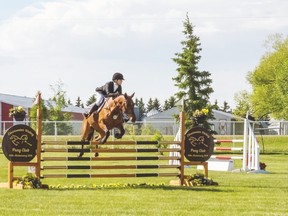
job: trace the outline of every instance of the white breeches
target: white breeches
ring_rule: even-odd
[[[101,102],[105,99],[104,98],[103,94],[102,94],[98,92],[96,92],[96,100],[95,104],[98,106],[100,106]]]

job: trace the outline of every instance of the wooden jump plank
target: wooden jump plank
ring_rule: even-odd
[[[44,157],[43,156],[42,161],[113,161],[130,160],[178,160],[179,158],[180,157],[170,156],[136,156],[132,157]]]
[[[175,168],[179,168],[179,165],[102,165],[104,166],[98,165],[99,166],[93,165],[65,165],[63,166],[44,166],[41,168],[42,170],[61,169],[83,169],[87,170],[88,169],[162,169]]]
[[[71,153],[78,153],[82,151],[85,153],[97,153],[95,152],[102,153],[149,153],[156,152],[154,153],[169,152],[180,152],[180,149],[175,148],[161,149],[156,148],[150,149],[109,149],[104,148],[102,149],[75,149],[57,148],[42,148],[41,152],[43,153],[48,152],[59,152],[64,153],[62,152]]]
[[[106,143],[102,144],[96,141],[92,141],[88,142],[88,141],[83,142],[79,141],[44,141],[43,140],[42,145],[149,145],[168,144],[176,144],[180,145],[182,143],[179,141],[107,141]]]
[[[43,178],[113,178],[134,177],[169,177],[173,176],[178,177],[179,175],[179,173],[134,173],[128,174],[113,174],[109,173],[111,174],[45,174],[40,177]]]

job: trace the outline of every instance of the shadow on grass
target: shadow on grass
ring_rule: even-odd
[[[261,150],[260,155],[288,155],[288,152],[262,152]]]
[[[74,186],[59,186],[61,185],[55,186],[51,186],[50,185],[49,190],[113,190],[117,189],[115,190],[145,189],[157,189],[169,191],[173,191],[177,190],[182,191],[199,191],[220,192],[232,192],[233,190],[225,190],[217,188],[219,186],[181,186],[161,185],[148,184],[142,183],[144,184],[114,184],[86,186],[80,186],[82,185],[77,186],[73,185]]]

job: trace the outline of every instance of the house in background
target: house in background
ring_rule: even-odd
[[[14,119],[13,118],[9,116],[9,110],[14,107],[21,106],[23,107],[27,114],[29,114],[30,109],[33,105],[34,101],[34,98],[29,97],[12,95],[0,93],[0,122],[7,121],[11,121],[11,123],[6,123],[5,125],[5,129],[3,123],[0,124],[0,131],[2,135],[4,130],[14,125],[13,124]],[[78,121],[82,121],[83,119],[82,113],[83,113],[88,110],[87,109],[71,105],[69,105],[63,109],[63,112],[71,113],[71,120]],[[44,102],[46,106],[48,105],[48,101],[44,99]],[[29,115],[27,115],[25,120],[29,121]]]
[[[150,124],[153,128],[158,130],[164,135],[175,135],[177,132],[179,127],[179,123],[177,123],[175,118],[174,117],[175,115],[179,115],[180,111],[178,107],[174,107],[170,109],[160,112],[154,109],[147,113],[146,117],[142,118],[143,124]]]
[[[223,112],[223,111],[216,110],[212,109],[215,119],[213,120],[208,121],[212,124],[212,128],[211,129],[215,131],[219,135],[242,134],[243,134],[244,128],[244,122],[243,124],[244,119],[238,116],[236,116],[230,113]]]
[[[0,134],[4,134],[6,130],[12,126],[17,123],[13,118],[9,116],[9,111],[11,108],[20,106],[23,107],[26,112],[26,117],[24,121],[30,121],[29,116],[29,112],[31,107],[33,107],[34,100],[35,99],[30,97],[20,96],[13,95],[0,93]],[[83,113],[87,111],[90,108],[83,108],[72,105],[69,105],[61,111],[72,114],[71,115],[71,121],[82,121],[83,119]],[[81,131],[81,124],[77,123],[73,124],[72,123],[73,130],[75,134],[79,134]],[[137,122],[139,119],[139,108],[135,105],[134,110]],[[49,102],[48,100],[44,100],[45,106],[48,107]]]
[[[180,111],[180,107],[174,107],[162,112],[156,111],[158,110],[153,110],[147,113],[147,116],[143,119],[143,123],[150,124],[156,129],[158,129],[163,135],[170,134],[176,134],[179,126],[179,124],[177,124],[174,116],[179,115]],[[212,109],[215,119],[209,121],[212,125],[212,130],[217,131],[215,132],[220,135],[224,135],[237,134],[239,130],[239,132],[243,133],[243,123],[237,122],[236,119],[241,121],[243,118],[236,116],[232,114],[217,110]]]

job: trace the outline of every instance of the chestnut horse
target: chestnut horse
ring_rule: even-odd
[[[134,111],[134,103],[132,99],[134,95],[134,93],[130,96],[126,94],[118,96],[114,99],[110,97],[106,99],[102,108],[98,113],[94,113],[87,118],[84,118],[82,125],[82,130],[81,141],[91,141],[93,137],[95,129],[99,135],[95,137],[93,141],[97,141],[101,144],[105,143],[110,135],[110,130],[114,128],[118,128],[120,130],[120,134],[119,132],[115,134],[115,138],[120,139],[125,134],[125,130],[123,126],[124,121],[129,121],[135,122],[136,119]],[[82,146],[82,150],[79,155],[79,157],[82,157],[84,153],[83,150],[83,144]],[[98,153],[95,153],[95,156],[98,156]],[[96,144],[96,148],[98,147]]]

